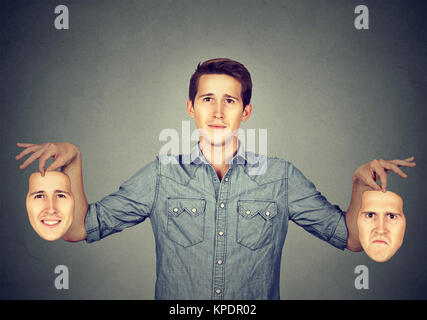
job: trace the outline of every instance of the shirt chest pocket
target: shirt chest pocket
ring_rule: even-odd
[[[205,199],[183,198],[168,198],[167,203],[168,214],[167,227],[167,233],[169,238],[183,247],[188,247],[199,243],[203,241],[204,237],[205,210],[206,204]]]
[[[273,219],[277,214],[277,204],[273,201],[251,200],[238,200],[238,215],[236,240],[240,244],[253,250],[261,248],[267,245],[271,242],[273,235],[273,225],[277,219]]]

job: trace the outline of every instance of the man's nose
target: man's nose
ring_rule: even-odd
[[[222,118],[223,116],[223,110],[224,106],[222,102],[219,101],[215,103],[214,106],[213,116],[216,118]]]

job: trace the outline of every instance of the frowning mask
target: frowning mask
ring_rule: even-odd
[[[362,196],[362,203],[357,222],[359,233],[359,239],[363,248],[368,256],[375,261],[380,262],[386,262],[395,254],[402,244],[406,227],[406,219],[403,210],[403,201],[401,197],[395,193],[388,191],[384,193],[381,191],[365,191]]]

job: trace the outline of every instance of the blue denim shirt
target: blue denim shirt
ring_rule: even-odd
[[[288,221],[292,221],[317,237],[342,250],[346,247],[347,231],[344,212],[337,206],[330,204],[301,172],[289,162],[278,158],[267,157],[244,151],[240,143],[238,151],[231,161],[229,169],[221,181],[196,144],[189,155],[169,156],[159,156],[121,185],[118,191],[89,206],[86,218],[87,242],[93,242],[150,218],[156,243],[156,270],[155,299],[280,299],[279,281],[282,250],[287,233]]]

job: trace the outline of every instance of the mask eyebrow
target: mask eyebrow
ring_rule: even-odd
[[[30,193],[30,196],[37,194],[43,194],[47,193],[43,190],[38,190],[40,191],[37,191]]]
[[[54,193],[64,193],[69,195],[71,194],[67,191],[61,190],[55,190]]]
[[[37,194],[46,194],[46,191],[42,190],[38,190],[40,191],[37,191],[30,193],[30,196]],[[69,195],[71,194],[67,191],[57,189],[57,190],[54,191],[55,194],[62,193],[64,193]]]
[[[378,212],[372,211],[360,211],[360,214],[367,214],[370,213],[375,214]]]

